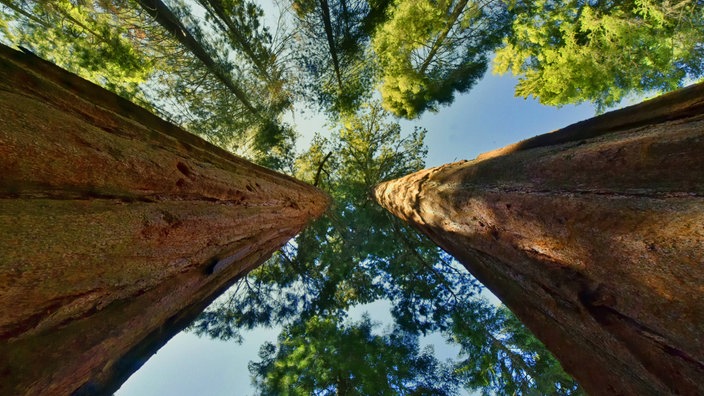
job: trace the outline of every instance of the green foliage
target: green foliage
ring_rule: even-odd
[[[158,15],[168,14],[170,25],[154,18],[143,0],[38,1],[2,0],[0,4],[1,31],[6,40],[29,49],[36,54],[156,112],[161,116],[212,142],[266,166],[278,169],[290,168],[293,158],[294,131],[280,121],[282,113],[290,104],[281,76],[267,48],[271,40],[266,30],[260,27],[261,10],[252,3],[231,1],[227,2],[211,1],[207,3],[222,13],[213,13],[217,17],[226,18],[210,24],[195,17],[188,5],[179,0],[175,0]],[[227,34],[211,34],[216,28],[231,29],[253,35],[238,43]],[[187,34],[191,41],[177,38]],[[227,36],[228,40],[214,39]]]
[[[234,151],[266,166],[279,166],[290,161],[293,134],[278,119],[281,113],[288,105],[287,96],[270,87],[281,85],[281,81],[261,78],[260,74],[252,74],[250,68],[241,67],[240,62],[234,62],[231,55],[241,48],[249,49],[240,58],[261,65],[260,61],[252,51],[252,46],[224,39],[225,35],[210,31],[223,25],[213,24],[209,26],[199,19],[188,4],[181,0],[173,0],[174,5],[168,6],[160,0],[138,0],[139,5],[164,29],[181,44],[196,61],[190,64],[206,72],[202,79],[193,81],[193,69],[177,76],[190,84],[191,94],[207,96],[199,101],[206,107],[190,114],[206,113],[190,125],[192,131],[208,137],[222,135],[210,129],[198,128],[204,123],[211,126],[218,125],[230,123],[227,119],[237,116],[240,128],[227,129],[230,144]],[[253,4],[232,3],[248,9],[244,13],[250,18],[245,21],[232,21],[233,16],[239,14],[236,10],[218,15],[232,23],[241,22],[247,27],[255,29],[257,25],[252,19],[260,18],[262,14]],[[176,102],[182,102],[182,98],[177,92],[174,96]],[[201,89],[208,82],[212,82],[209,89]],[[161,84],[168,89],[173,84]],[[285,157],[277,157],[280,152]],[[263,32],[262,37],[269,37]]]
[[[215,24],[217,29],[226,33],[228,41],[232,48],[237,49],[243,58],[248,59],[256,69],[256,73],[260,74],[267,80],[276,79],[275,56],[271,49],[272,37],[267,28],[261,25],[261,20],[264,15],[263,10],[255,3],[242,0],[197,0],[200,5],[207,11],[206,21]]]
[[[481,300],[473,300],[451,313],[454,318],[450,334],[453,341],[461,346],[460,355],[462,359],[456,366],[457,375],[462,377],[466,388],[473,391],[478,391],[487,396],[496,394],[511,395],[537,394],[542,395],[579,395],[583,393],[576,382],[562,370],[560,365],[541,343],[530,333],[505,306],[495,307]]]
[[[377,25],[385,19],[389,0],[341,0],[329,2],[325,0],[296,0],[292,2],[295,24],[295,60],[299,71],[296,86],[302,100],[313,104],[326,112],[329,117],[336,120],[342,115],[353,115],[364,101],[370,99],[376,75],[376,63],[368,52],[369,41]]]
[[[137,100],[141,99],[139,85],[143,83],[154,73],[155,65],[142,41],[143,31],[137,27],[131,29],[125,21],[134,22],[134,16],[118,8],[102,2],[83,2],[77,3],[67,0],[27,2],[12,0],[1,0],[0,5],[0,14],[5,22],[2,26],[2,32],[6,39],[31,50],[58,65],[110,90],[130,99]]]
[[[396,115],[412,119],[417,117],[426,110],[437,110],[439,105],[452,103],[455,92],[467,92],[483,75],[487,68],[488,56],[501,41],[510,23],[510,15],[502,1],[471,1],[465,0],[445,1],[415,0],[394,2],[388,21],[379,27],[373,39],[373,47],[382,71],[380,90],[385,108]]]
[[[516,3],[514,11],[516,15],[512,34],[505,39],[504,46],[496,52],[494,71],[498,73],[510,72],[520,77],[515,95],[526,97],[533,95],[545,104],[558,106],[571,103],[594,102],[600,110],[616,104],[630,94],[638,95],[672,90],[691,80],[698,79],[704,74],[704,2],[691,0],[671,1],[634,0],[615,2],[576,0],[541,0]]]
[[[414,394],[455,394],[455,380],[471,388],[499,391],[513,388],[531,393],[564,377],[550,377],[545,380],[527,380],[541,371],[563,373],[552,357],[541,366],[534,363],[544,350],[507,312],[490,307],[478,297],[479,285],[465,270],[431,242],[392,217],[371,200],[370,189],[379,182],[407,174],[423,167],[425,131],[419,130],[404,136],[398,124],[385,121],[386,114],[378,103],[363,106],[357,115],[343,118],[337,133],[329,138],[316,137],[309,150],[295,161],[296,176],[329,192],[333,199],[331,210],[275,255],[269,262],[253,271],[216,304],[212,305],[191,327],[196,333],[224,339],[238,339],[241,330],[258,326],[285,325],[278,346],[268,345],[263,348],[260,362],[251,366],[262,394],[304,394],[334,392],[337,378],[346,378],[357,387],[351,394]],[[429,371],[419,371],[413,368],[418,358],[429,354],[418,352],[414,336],[440,331],[452,342],[461,346],[468,358],[449,372],[429,359]],[[396,330],[383,336],[371,335],[369,323],[344,325],[350,307],[379,300],[389,301]],[[389,376],[401,376],[408,369],[407,377],[398,384],[415,384],[407,389],[400,387],[388,389],[389,379],[375,376],[378,364],[391,364],[388,358],[406,362],[406,366],[388,366]],[[486,369],[478,374],[468,364],[482,359],[496,377],[486,376]],[[338,356],[346,342],[359,354],[348,358],[352,366]],[[522,362],[514,364],[506,350],[515,350]],[[565,394],[569,385],[553,385],[555,392]],[[425,381],[432,374],[449,380]],[[417,388],[422,383],[436,388]],[[394,345],[392,339],[406,340]],[[497,343],[505,349],[496,351]]]
[[[377,103],[364,108],[359,116],[345,118],[337,134],[330,139],[317,136],[308,151],[296,159],[296,176],[329,192],[333,200],[332,209],[320,219],[308,227],[291,243],[278,252],[270,262],[254,270],[227,302],[211,308],[222,316],[240,318],[232,326],[248,328],[257,325],[268,325],[316,315],[343,315],[350,306],[372,302],[383,297],[385,279],[391,282],[392,275],[385,273],[381,263],[396,270],[393,262],[406,260],[406,256],[394,252],[405,248],[389,237],[398,229],[420,239],[374,203],[370,196],[370,188],[381,180],[394,178],[421,169],[425,150],[423,140],[425,131],[418,130],[402,138],[399,124],[384,122],[384,113]],[[195,322],[199,332],[216,335],[206,322]],[[436,255],[440,250],[424,239],[422,247]],[[418,280],[411,274],[403,274],[409,282]]]
[[[250,362],[250,370],[262,395],[444,395],[455,394],[458,382],[451,372],[451,368],[435,359],[431,349],[419,350],[418,337],[397,328],[391,332],[383,335],[374,334],[372,324],[368,318],[364,318],[359,322],[345,325],[334,318],[321,318],[316,316],[305,322],[287,326],[280,335],[278,345],[264,344],[260,351],[261,362]]]
[[[262,347],[261,360],[250,367],[263,394],[455,394],[459,385],[488,393],[515,394],[545,393],[572,394],[579,390],[549,354],[508,311],[487,305],[478,295],[481,287],[462,267],[440,249],[374,203],[370,195],[375,184],[423,169],[426,152],[423,128],[403,134],[398,123],[387,121],[388,115],[380,103],[368,103],[373,82],[380,79],[383,105],[398,115],[409,117],[452,101],[455,92],[466,92],[485,71],[488,54],[501,40],[512,16],[501,1],[357,1],[295,0],[297,36],[294,47],[301,76],[297,87],[314,98],[339,124],[338,130],[329,137],[317,135],[308,150],[294,159],[295,131],[280,119],[293,100],[288,88],[291,66],[284,47],[262,24],[263,10],[248,0],[97,0],[20,1],[0,0],[0,30],[5,38],[152,109],[164,117],[233,152],[278,169],[291,169],[296,177],[326,190],[334,200],[329,211],[202,314],[191,327],[196,333],[226,340],[240,340],[240,330],[259,326],[284,325],[278,344]],[[378,335],[368,319],[353,324],[345,320],[351,307],[382,300],[390,302],[394,326],[392,331]],[[418,335],[439,332],[461,348],[461,360],[452,366],[439,363],[429,350],[418,350]],[[667,21],[663,15],[643,12],[642,19]],[[373,48],[380,59],[369,58]]]

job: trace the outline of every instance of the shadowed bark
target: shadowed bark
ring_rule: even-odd
[[[615,111],[475,158],[426,170],[378,185],[374,195],[381,205],[420,230],[463,263],[469,271],[501,299],[532,330],[589,393],[631,395],[704,394],[704,244],[704,85],[697,85],[623,110]]]
[[[94,85],[33,56],[0,46],[0,286],[0,395],[79,394],[110,393],[233,282],[258,265],[328,207],[328,198],[314,187],[242,160]]]

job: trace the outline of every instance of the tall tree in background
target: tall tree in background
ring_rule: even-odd
[[[227,34],[227,38],[233,48],[240,50],[246,59],[252,63],[257,73],[261,75],[267,81],[278,81],[278,71],[274,68],[276,59],[271,47],[272,43],[272,37],[267,28],[263,26],[260,20],[264,15],[262,9],[253,2],[238,0],[197,0],[199,4],[206,10],[208,20],[216,24],[219,29]]]
[[[284,145],[291,145],[286,140],[291,137],[276,119],[276,114],[283,110],[286,104],[277,102],[273,109],[266,107],[274,103],[261,102],[257,104],[251,101],[251,93],[259,91],[256,86],[246,88],[245,84],[256,82],[256,78],[247,78],[240,76],[242,70],[235,64],[226,59],[227,49],[220,49],[207,40],[208,35],[200,25],[193,20],[190,8],[183,2],[178,0],[175,7],[170,7],[160,0],[137,0],[138,4],[197,58],[204,65],[211,75],[218,79],[248,112],[256,127],[256,132],[252,136],[252,146],[260,153],[264,153],[261,163],[275,167],[281,167],[276,158],[271,158],[266,155],[269,148]],[[252,21],[261,16],[256,7],[250,4],[238,3],[237,6],[246,8],[243,13],[250,12],[249,26],[251,31],[257,32]],[[250,45],[245,47],[244,43],[230,40],[229,44],[234,44],[234,49],[245,49],[245,54],[253,49]],[[192,23],[187,25],[184,21],[190,19]],[[258,59],[249,58],[256,63]],[[219,17],[228,17],[224,13]],[[225,23],[227,29],[231,27]],[[227,36],[232,37],[234,33]]]
[[[668,1],[636,0],[613,2],[576,0],[515,1],[513,10],[516,15],[511,34],[506,37],[503,47],[496,52],[494,71],[501,74],[510,72],[519,77],[515,95],[525,97],[534,96],[544,104],[559,106],[572,103],[593,102],[601,111],[620,102],[624,97],[670,91],[704,76],[704,2],[697,0]]]
[[[414,335],[441,332],[449,341],[462,346],[465,363],[458,362],[454,370],[462,385],[470,388],[500,391],[507,389],[552,389],[561,394],[575,393],[577,388],[568,375],[544,377],[535,376],[541,369],[562,372],[559,366],[522,327],[510,327],[506,313],[481,302],[479,284],[451,258],[426,239],[389,216],[370,199],[369,192],[378,182],[412,169],[422,169],[425,152],[423,143],[424,131],[417,131],[403,138],[398,124],[385,121],[386,114],[378,103],[364,106],[358,115],[344,119],[339,132],[329,139],[317,137],[308,151],[297,160],[296,176],[329,191],[333,199],[331,210],[279,252],[269,262],[252,273],[201,315],[192,327],[196,333],[224,339],[238,339],[240,330],[276,324],[286,325],[278,348],[267,347],[262,365],[254,370],[254,375],[279,377],[263,384],[278,384],[284,377],[307,378],[325,374],[316,365],[290,365],[298,356],[286,339],[298,346],[307,342],[332,347],[337,341],[302,339],[302,330],[320,321],[337,324],[334,334],[345,333],[343,322],[350,307],[381,300],[389,301],[394,321],[399,330]],[[406,354],[407,361],[412,362],[415,355],[412,348],[397,350]],[[383,356],[384,351],[376,350],[371,356]],[[304,352],[312,360],[316,352]],[[274,361],[285,365],[285,369],[277,366]],[[478,366],[471,366],[476,361],[483,362]]]
[[[137,0],[138,4],[163,27],[199,60],[200,60],[210,73],[220,80],[249,111],[258,116],[260,111],[250,101],[246,93],[229,72],[231,65],[214,54],[212,49],[208,48],[205,41],[199,40],[203,37],[202,32],[198,31],[197,35],[190,32],[177,15],[165,4],[159,0]]]
[[[97,0],[78,3],[67,1],[29,3],[15,0],[2,0],[3,22],[0,26],[6,38],[48,59],[149,108],[172,121],[220,145],[265,165],[280,169],[290,162],[294,135],[292,129],[280,122],[281,113],[288,105],[287,94],[281,91],[282,83],[274,78],[266,79],[256,74],[242,62],[234,65],[229,59],[232,53],[240,53],[240,59],[250,60],[242,46],[237,47],[231,42],[210,40],[212,30],[204,22],[194,18],[182,2],[176,1],[170,6],[162,2],[119,0]],[[243,23],[254,29],[261,14],[251,4],[237,3],[242,9],[232,8],[230,13],[247,15]]]
[[[397,1],[389,11],[390,19],[377,29],[373,39],[373,48],[381,69],[381,91],[384,107],[395,115],[412,119],[426,110],[437,110],[438,106],[452,103],[456,92],[465,93],[485,74],[490,54],[500,43],[510,25],[511,16],[504,2],[499,0],[466,0],[444,1],[417,0],[413,1]]]
[[[390,0],[294,0],[291,5],[295,17],[297,62],[302,73],[298,85],[304,100],[311,102],[325,111],[332,118],[336,119],[345,114],[354,114],[361,104],[372,95],[375,78],[376,63],[368,50],[370,39],[376,28],[385,19]]]

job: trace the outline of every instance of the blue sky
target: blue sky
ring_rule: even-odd
[[[419,120],[401,122],[404,131],[410,132],[416,124],[429,130],[426,140],[429,150],[426,163],[429,167],[464,159],[471,159],[482,153],[540,134],[552,131],[593,116],[595,111],[591,105],[569,106],[557,108],[543,106],[533,99],[514,98],[513,91],[516,80],[510,76],[496,77],[489,72],[469,93],[458,96],[452,106],[441,108],[439,112],[426,114]],[[193,334],[183,333],[176,336],[154,356],[120,388],[116,395],[120,396],[151,395],[206,395],[210,396],[229,395],[253,395],[247,363],[256,359],[259,346],[265,341],[275,342],[279,329],[259,329],[245,334],[243,344],[199,338]],[[323,130],[323,120],[318,117],[306,118],[298,114],[294,119],[301,135],[302,147],[307,144],[314,132]],[[381,321],[388,316],[388,308],[383,302],[355,310],[357,314],[369,309],[373,320]],[[450,357],[454,350],[443,345],[439,336],[424,339],[424,344],[435,344],[436,351],[440,358]]]

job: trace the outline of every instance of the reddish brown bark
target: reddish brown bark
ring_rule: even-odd
[[[419,229],[459,260],[507,305],[540,338],[589,393],[633,395],[704,394],[704,184],[704,85],[698,85],[633,107],[611,113],[483,155],[476,160],[454,163],[423,171],[379,185],[374,194],[381,205]]]
[[[316,188],[242,160],[154,116],[144,110],[92,84],[32,56],[0,46],[0,286],[0,394],[25,395],[110,392],[237,278],[262,262],[328,206],[328,198]]]

